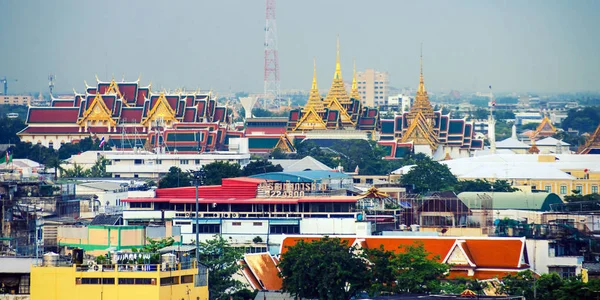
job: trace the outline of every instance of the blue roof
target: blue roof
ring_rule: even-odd
[[[312,182],[319,181],[325,179],[340,179],[351,178],[351,176],[343,173],[337,172],[318,170],[311,170],[309,171],[287,172],[272,172],[259,174],[251,176],[250,177],[277,181],[282,182],[288,181],[293,182]]]

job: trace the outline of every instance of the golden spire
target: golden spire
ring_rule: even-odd
[[[360,93],[359,95],[357,84],[356,66],[355,59],[354,62],[353,79],[352,84],[350,98],[361,101]]]
[[[339,34],[337,37],[337,42],[336,61],[336,67],[334,77],[334,79],[342,79],[341,69],[340,56],[340,49]]]
[[[418,89],[416,93],[414,103],[409,113],[409,118],[414,118],[419,110],[423,115],[426,119],[433,119],[434,115],[433,109],[430,102],[424,85],[423,66],[423,61],[422,48],[421,46],[420,65],[420,80]]]
[[[313,58],[313,75],[312,86],[311,90],[309,94],[309,98],[306,105],[303,110],[306,112],[307,111],[312,107],[314,108],[317,113],[325,112],[324,105],[321,99],[321,95],[319,94],[316,75],[316,58]]]
[[[332,84],[330,89],[325,99],[326,104],[332,103],[332,99],[337,99],[340,104],[345,105],[351,104],[350,98],[345,88],[344,83],[342,79],[340,59],[340,50],[339,35],[337,41],[336,67]]]
[[[314,90],[318,90],[316,75],[316,57],[313,57],[313,78],[311,91]]]

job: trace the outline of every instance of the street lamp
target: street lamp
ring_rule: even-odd
[[[195,250],[197,265],[197,269],[199,266],[199,222],[198,218],[199,208],[199,185],[203,184],[203,180],[205,175],[205,171],[203,167],[198,170],[189,170],[190,173],[193,177],[195,188],[195,203],[196,201],[195,210]]]

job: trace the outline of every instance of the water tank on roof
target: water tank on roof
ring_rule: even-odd
[[[161,255],[161,261],[164,267],[166,264],[166,268],[175,268],[176,266],[176,257],[175,255],[170,253],[166,253],[166,254]]]
[[[416,224],[414,224],[409,227],[411,227],[411,231],[416,231],[414,232],[419,231],[420,231],[420,225]]]
[[[50,267],[56,267],[58,264],[59,256],[57,253],[51,252],[49,252],[43,255],[43,266]]]

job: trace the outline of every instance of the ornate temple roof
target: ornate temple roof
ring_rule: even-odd
[[[340,51],[339,36],[337,42],[336,67],[332,84],[328,93],[325,99],[325,103],[330,103],[333,98],[337,99],[340,104],[344,105],[348,105],[352,103],[345,87],[342,77],[340,59]]]
[[[579,148],[578,153],[579,154],[600,154],[600,125],[599,125],[591,136],[587,139],[586,143]]]

